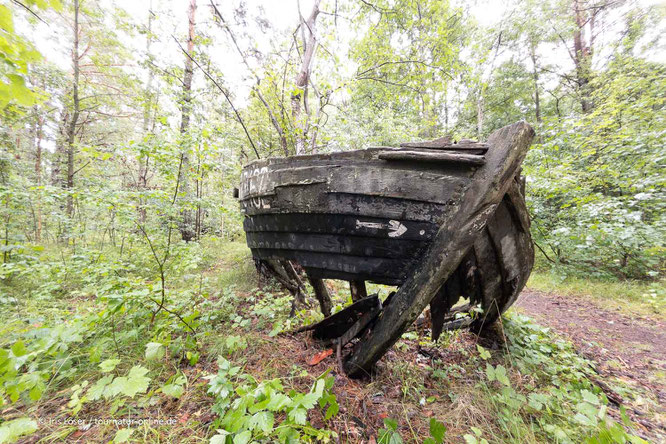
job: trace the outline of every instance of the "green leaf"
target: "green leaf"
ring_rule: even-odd
[[[598,406],[600,403],[599,398],[593,393],[587,390],[582,390],[581,393],[583,399],[593,405]]]
[[[252,435],[251,431],[247,430],[243,432],[234,436],[233,439],[233,444],[246,444],[251,440],[252,436]]]
[[[123,428],[117,431],[113,440],[113,443],[123,443],[128,441],[133,432],[133,429]]]
[[[463,437],[465,441],[466,444],[478,444],[477,438],[473,435],[469,434],[465,434]]]
[[[219,429],[217,431],[218,433],[211,438],[209,444],[226,444],[226,439],[227,437],[230,433],[225,430]]]
[[[146,372],[147,374],[149,370],[141,366],[134,366],[130,371],[126,377],[116,377],[110,385],[106,388],[104,395],[106,398],[110,398],[120,394],[133,398],[138,393],[142,393],[146,391],[150,382],[150,378],[145,376]]]
[[[481,358],[484,360],[491,358],[491,354],[485,348],[478,344],[476,346]]]
[[[14,356],[19,357],[25,355],[27,352],[26,348],[23,342],[24,341],[18,340],[11,348],[12,352]]]
[[[165,354],[164,346],[160,343],[154,342],[150,342],[146,344],[145,355],[146,360],[151,361],[155,360],[159,360],[163,358]]]
[[[11,443],[17,441],[22,436],[30,434],[36,431],[38,427],[36,421],[28,417],[23,417],[5,422],[0,425],[0,443]]]
[[[163,393],[169,396],[176,398],[180,398],[184,392],[184,388],[182,385],[176,384],[166,384],[161,389]]]
[[[261,431],[267,435],[273,430],[274,424],[274,418],[273,413],[266,411],[262,411],[264,412],[259,412],[253,415],[251,423],[253,428]]]
[[[218,434],[215,435],[210,439],[209,444],[226,444],[226,439],[229,434],[230,433],[224,430],[217,430]]]
[[[266,407],[269,410],[274,412],[282,410],[285,407],[289,405],[292,401],[290,397],[284,394],[280,393],[275,393],[271,396],[270,401]]]
[[[325,420],[328,420],[334,416],[339,412],[339,404],[336,402],[332,402],[327,409],[326,412],[325,416]]]
[[[121,361],[120,359],[107,359],[99,364],[100,370],[104,373],[112,372]]]
[[[113,381],[113,375],[107,375],[102,378],[98,380],[95,384],[91,386],[87,393],[88,398],[93,401],[100,399],[104,394],[107,385]]]
[[[294,422],[295,423],[301,425],[305,425],[307,421],[307,413],[306,409],[299,407],[298,408],[291,410],[288,415]]]
[[[433,437],[438,444],[442,443],[447,429],[445,425],[434,418],[431,418],[429,427],[431,436]]]

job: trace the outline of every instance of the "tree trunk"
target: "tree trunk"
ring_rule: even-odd
[[[534,92],[535,114],[535,118],[537,123],[541,123],[541,113],[540,103],[539,86],[538,84],[539,80],[539,76],[537,64],[536,50],[536,46],[534,41],[530,41],[530,57],[532,61],[533,65],[533,73]]]
[[[74,25],[73,29],[74,39],[72,53],[73,72],[72,91],[72,101],[73,109],[71,117],[68,123],[66,134],[66,155],[67,169],[65,187],[68,191],[66,203],[66,213],[71,222],[74,211],[73,199],[74,175],[75,142],[76,128],[80,113],[79,86],[79,77],[80,73],[79,60],[79,0],[74,0]]]
[[[183,83],[183,101],[181,109],[181,124],[180,128],[181,140],[181,165],[178,182],[180,190],[186,205],[189,205],[191,200],[191,193],[189,181],[190,163],[189,146],[189,142],[186,137],[189,127],[192,109],[191,103],[192,99],[191,91],[192,87],[193,71],[193,63],[191,58],[186,56]],[[182,217],[180,228],[182,239],[187,242],[192,241],[195,237],[195,233],[193,221],[192,212],[189,208],[182,209]],[[187,51],[189,55],[193,54],[194,47],[196,0],[190,0],[188,12],[188,30]]]
[[[154,76],[153,68],[148,63],[148,76],[145,94],[143,114],[143,124],[142,126],[144,137],[148,136],[150,132],[151,111],[153,106],[153,99],[152,84]],[[148,174],[150,157],[148,151],[144,154],[139,153],[139,166],[137,186],[141,194],[147,189]],[[151,62],[152,24],[153,17],[152,4],[152,0],[150,2],[147,28],[146,55],[148,62]],[[140,222],[145,224],[146,216],[146,210],[144,207],[144,197],[140,194],[139,197],[138,213]]]
[[[585,40],[585,27],[587,20],[586,14],[581,7],[580,0],[574,0],[573,5],[576,28],[573,35],[574,43],[574,61],[581,106],[582,111],[586,113],[590,111],[592,107],[591,103],[588,98],[589,94],[588,87],[590,80],[590,74],[592,50],[591,44],[592,40],[591,35],[589,45]],[[594,17],[591,18],[593,23]]]
[[[482,90],[480,86],[479,88],[478,95],[476,103],[477,107],[477,136],[478,140],[483,140],[483,122],[484,118],[483,99]]]
[[[316,278],[312,278],[308,275],[308,280],[313,289],[320,306],[320,308],[325,317],[331,316],[332,302],[328,291],[323,280]]]
[[[247,56],[241,49],[232,30],[215,4],[211,3],[214,13],[220,21],[221,25],[228,34],[247,69],[252,73],[255,78],[256,82],[252,89],[264,106],[271,122],[278,135],[281,147],[285,156],[289,156],[288,144],[286,135],[284,130],[280,123],[275,116],[273,110],[264,97],[259,87],[261,80],[255,71],[250,65],[247,60]]]
[[[40,188],[42,185],[42,149],[41,142],[43,135],[44,116],[38,116],[37,119],[35,129],[35,166],[34,170],[35,170],[36,183],[38,188],[38,192],[36,206],[35,242],[39,243],[41,241],[42,225],[41,198],[41,192]]]
[[[305,150],[308,128],[308,121],[309,113],[307,101],[307,87],[310,77],[310,71],[316,48],[316,20],[319,13],[319,8],[320,0],[315,0],[311,13],[306,22],[301,15],[301,31],[303,46],[303,53],[301,62],[301,66],[296,78],[296,87],[291,97],[292,116],[296,130],[295,139],[295,148],[296,154],[303,154]]]

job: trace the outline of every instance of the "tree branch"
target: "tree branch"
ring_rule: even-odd
[[[200,65],[182,46],[174,36],[172,36],[174,40],[184,54],[203,72],[206,77],[210,79],[213,83],[220,91],[224,96],[227,101],[234,112],[245,133],[247,138],[253,149],[258,160],[261,158],[255,145],[243,120],[238,111],[233,104],[229,96],[229,93],[219,85],[217,81],[204,69]]]

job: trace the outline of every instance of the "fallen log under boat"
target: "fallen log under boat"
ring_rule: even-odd
[[[491,322],[512,304],[524,285],[533,265],[533,251],[519,168],[535,133],[528,124],[520,122],[495,131],[486,143],[463,142],[456,144],[444,139],[432,142],[403,144],[400,148],[381,147],[355,151],[260,160],[247,165],[242,172],[239,196],[248,244],[254,257],[261,261],[287,260],[298,263],[311,279],[341,279],[356,283],[366,281],[399,286],[397,292],[356,335],[364,335],[345,361],[345,370],[352,375],[364,374],[374,364],[426,307],[430,303],[434,338],[439,335],[447,313],[461,296],[482,307],[485,313],[475,323]]]

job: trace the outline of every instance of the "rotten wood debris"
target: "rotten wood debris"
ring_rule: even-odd
[[[400,148],[380,147],[356,151],[255,161],[243,168],[239,193],[248,245],[261,269],[272,274],[295,295],[294,306],[304,302],[305,289],[299,271],[305,275],[313,288],[326,319],[302,330],[312,330],[314,338],[335,342],[339,350],[352,343],[343,364],[346,372],[353,377],[366,374],[429,304],[433,339],[437,339],[443,330],[469,326],[478,329],[493,321],[513,303],[524,286],[533,266],[534,254],[520,168],[535,132],[528,124],[520,122],[495,131],[485,144],[464,140],[454,144],[449,138],[402,144]],[[348,280],[353,304],[331,316],[332,303],[323,279]],[[398,290],[382,303],[376,295],[366,296],[365,281],[398,286]],[[468,308],[481,307],[482,316],[456,318],[451,311],[461,298],[469,301]]]

